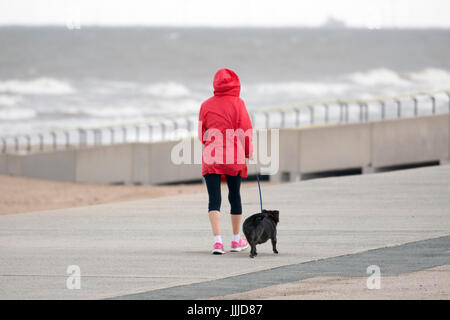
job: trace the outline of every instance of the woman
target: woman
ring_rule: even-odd
[[[214,96],[205,101],[201,106],[199,117],[199,138],[204,145],[202,157],[202,174],[206,183],[209,197],[208,212],[214,238],[213,254],[221,254],[225,253],[220,230],[221,181],[226,181],[228,186],[228,197],[231,207],[230,211],[233,234],[231,252],[238,252],[249,247],[246,239],[240,237],[240,231],[242,212],[240,192],[241,179],[247,177],[247,167],[245,159],[250,157],[252,152],[252,125],[243,100],[239,97],[240,91],[240,82],[236,73],[228,69],[221,69],[214,75]]]

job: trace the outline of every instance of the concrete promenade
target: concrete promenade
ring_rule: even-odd
[[[370,264],[393,262],[391,274],[415,271],[412,265],[427,267],[449,264],[450,232],[450,165],[438,166],[390,172],[311,180],[272,186],[262,186],[264,208],[280,210],[278,255],[272,254],[270,242],[258,247],[259,255],[254,259],[248,258],[248,252],[228,253],[222,256],[211,256],[210,251],[212,244],[211,233],[206,211],[207,197],[205,193],[60,210],[0,216],[0,299],[93,299],[116,298],[201,298],[236,293],[269,285],[302,279],[300,275],[302,268],[296,269],[303,262],[316,276],[332,275],[336,272],[333,257],[348,255],[359,258],[362,275]],[[258,189],[245,189],[242,194],[245,217],[259,211]],[[68,265],[78,265],[81,270],[81,290],[66,289]],[[224,184],[223,189],[223,233],[225,249],[229,249],[231,232]],[[329,258],[329,263],[315,267],[314,261]],[[261,281],[271,275],[272,271],[273,281]]]

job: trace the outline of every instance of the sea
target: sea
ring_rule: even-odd
[[[78,30],[59,27],[0,27],[0,137],[83,127],[101,127],[142,123],[197,114],[201,103],[213,94],[212,79],[219,68],[230,68],[238,74],[242,85],[241,96],[250,112],[322,100],[347,99],[360,99],[436,90],[450,90],[450,30],[443,29],[405,30],[391,29],[273,28],[181,28],[159,27],[82,27]]]

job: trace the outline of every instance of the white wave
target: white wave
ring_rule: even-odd
[[[101,81],[96,80],[88,82],[88,90],[96,94],[105,95],[119,94],[128,93],[132,93],[137,92],[138,84],[133,82],[117,81]]]
[[[4,109],[0,109],[0,120],[22,120],[31,119],[36,117],[37,113],[35,110],[27,108],[6,108]]]
[[[42,77],[38,78],[29,80],[12,80],[0,81],[0,92],[12,93],[16,94],[49,95],[58,95],[71,94],[75,92],[75,90],[69,83],[55,79],[51,78]]]
[[[141,89],[143,93],[166,98],[173,98],[187,96],[190,94],[190,90],[184,85],[173,81],[167,82],[160,82],[149,85]]]
[[[133,107],[116,106],[118,107],[94,107],[84,108],[80,109],[80,113],[95,117],[104,118],[128,117],[142,116],[143,112],[140,109]],[[73,112],[75,110],[70,110]]]
[[[427,83],[446,86],[450,88],[450,72],[445,70],[433,68],[427,68],[418,72],[408,73],[408,77],[414,81],[418,82]]]
[[[10,107],[15,105],[21,101],[23,99],[19,96],[3,95],[0,95],[0,106],[5,106]]]
[[[346,84],[342,83],[309,82],[280,82],[278,83],[262,83],[255,86],[255,90],[257,94],[271,94],[269,95],[278,94],[301,95],[311,95],[315,96],[330,95],[334,95],[341,94],[349,90],[350,86]],[[250,92],[254,88],[249,87]]]
[[[199,111],[202,102],[198,100],[190,99],[179,99],[175,101],[169,101],[165,100],[159,101],[155,103],[155,107],[151,111],[152,114],[179,114],[194,113]]]
[[[385,68],[379,69],[374,69],[367,72],[358,72],[350,74],[346,78],[356,84],[366,86],[378,86],[382,85],[395,86],[409,86],[411,83],[407,80],[403,78],[396,72]]]

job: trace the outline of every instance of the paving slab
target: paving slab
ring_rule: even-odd
[[[211,256],[212,239],[207,213],[207,197],[205,193],[66,209],[0,216],[0,299],[104,299],[151,292],[155,290],[211,281],[313,261],[450,235],[450,165],[382,173],[310,180],[287,184],[266,186],[262,182],[263,202],[265,209],[280,209],[280,217],[278,247],[280,254],[273,255],[270,242],[259,246],[257,259],[249,259],[248,252],[228,253],[222,256]],[[242,190],[244,218],[258,211],[259,199],[257,188]],[[226,185],[223,185],[223,235],[226,250],[230,248],[231,228],[228,215],[229,207],[226,201]],[[78,265],[81,271],[81,289],[70,290],[65,286],[68,276],[66,272],[68,265]]]

